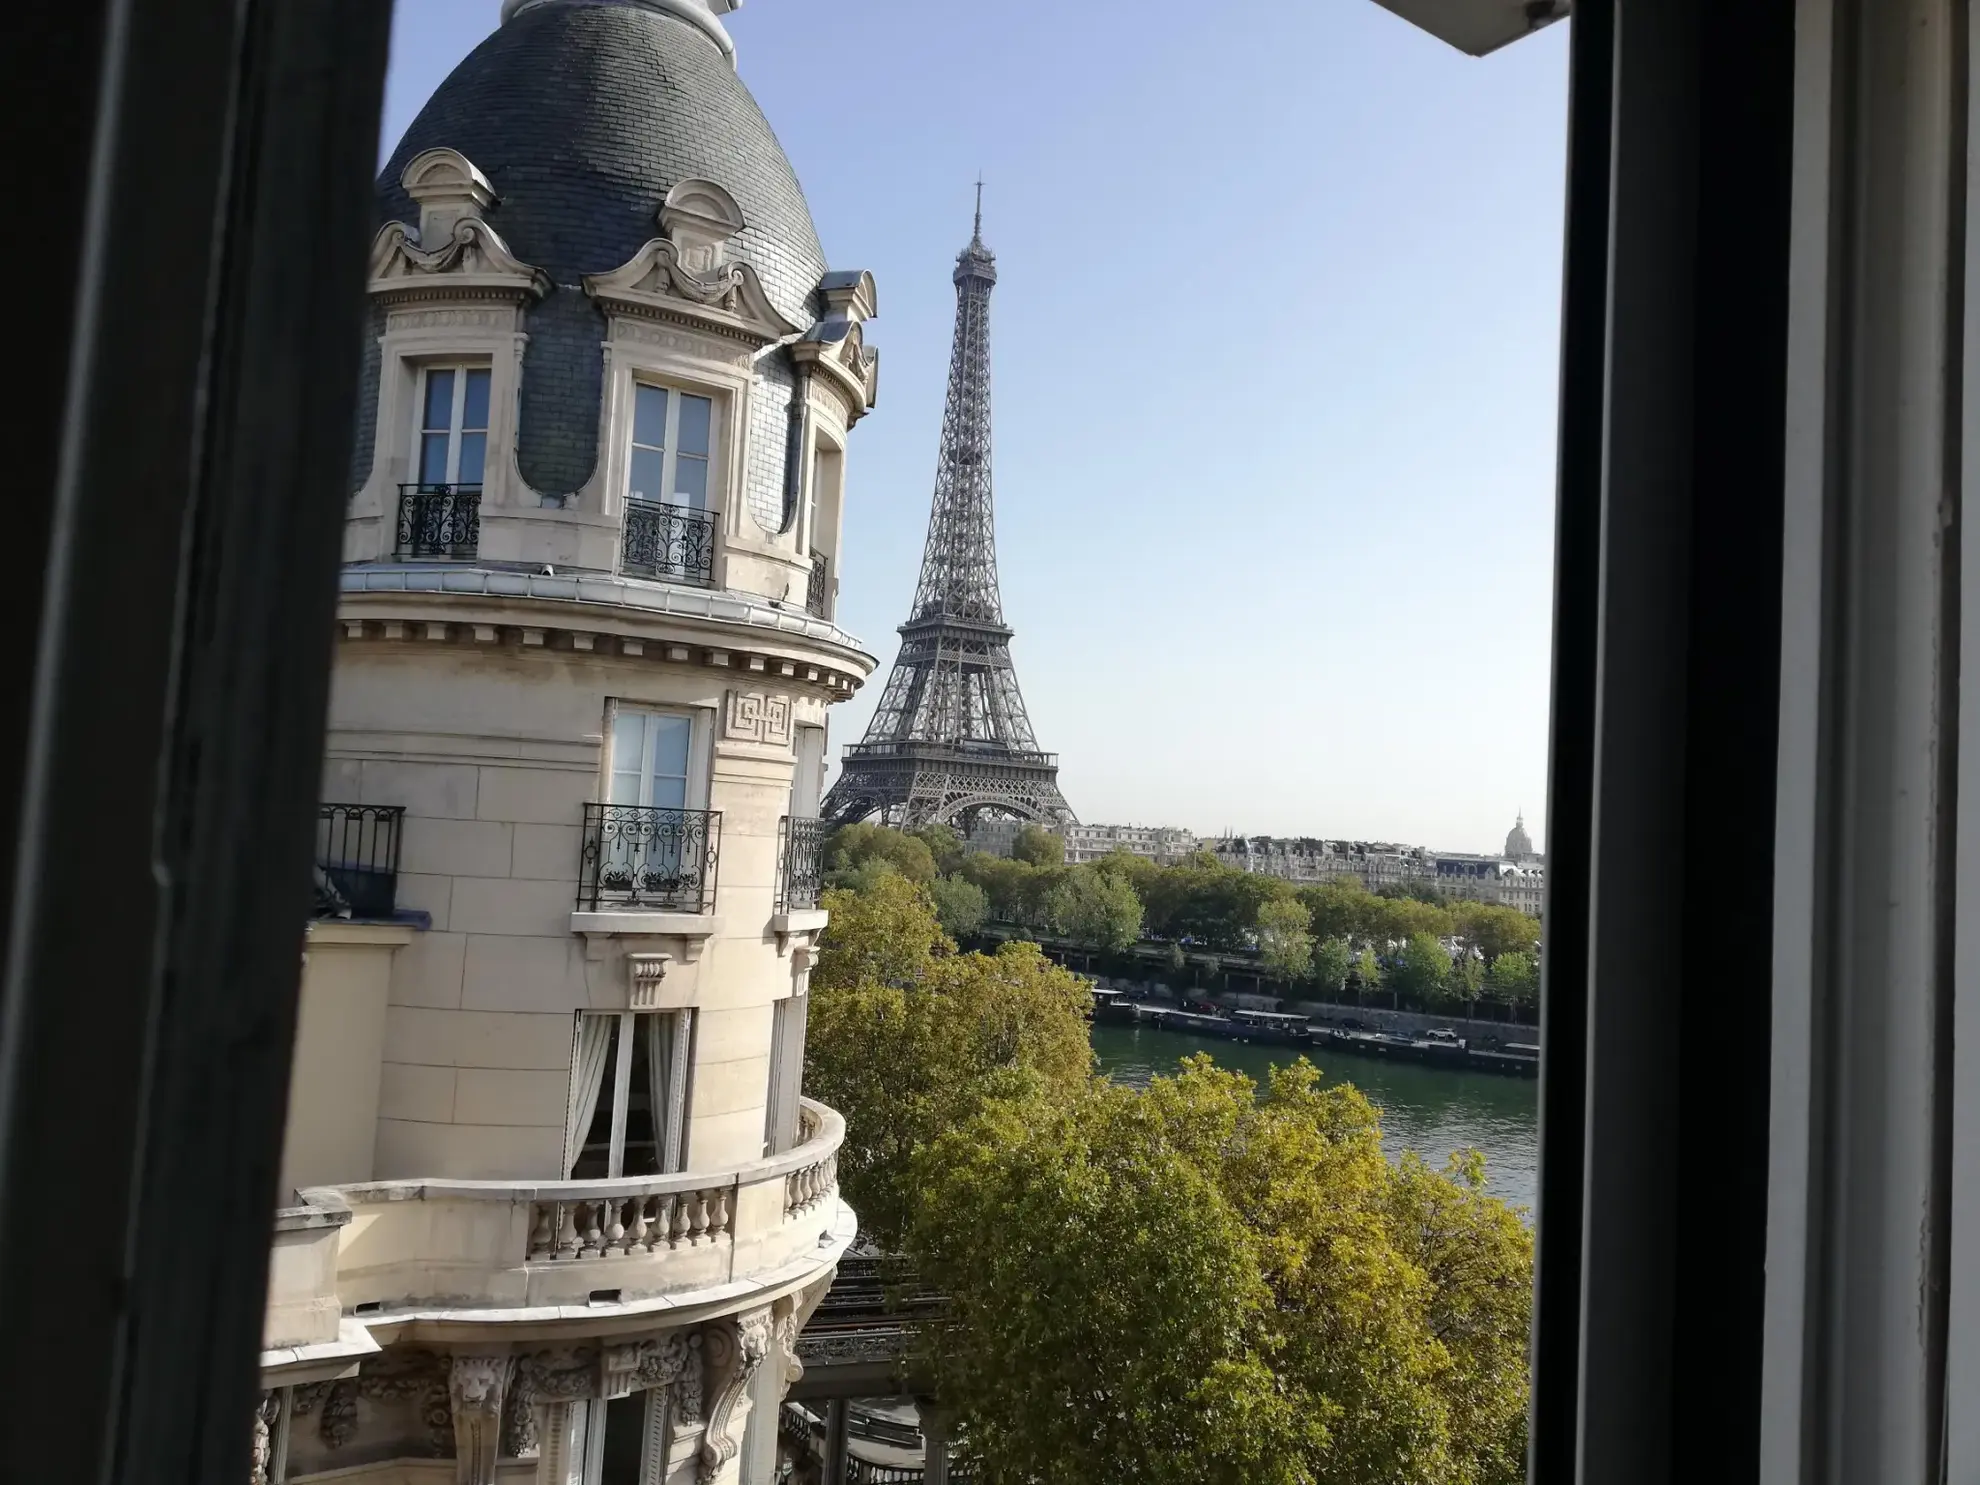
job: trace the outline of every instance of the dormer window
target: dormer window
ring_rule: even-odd
[[[489,423],[491,371],[485,367],[435,365],[423,368],[420,401],[421,415],[416,462],[421,487],[468,485],[478,487],[483,484]]]
[[[634,411],[629,470],[629,497],[633,502],[667,504],[705,511],[709,509],[709,474],[713,403],[711,398],[647,383],[637,383],[634,392]]]

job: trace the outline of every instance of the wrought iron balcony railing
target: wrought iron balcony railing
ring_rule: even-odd
[[[445,484],[423,483],[400,485],[396,555],[407,558],[473,560],[478,552],[480,484]]]
[[[578,894],[578,909],[627,908],[703,913],[713,910],[721,812],[587,803],[584,814]]]
[[[715,518],[711,511],[658,502],[630,501],[627,505],[622,550],[622,568],[625,573],[707,585],[712,582]]]
[[[786,816],[780,822],[779,860],[775,906],[779,913],[814,909],[818,904],[822,883],[824,846],[829,827],[825,821],[817,818]]]
[[[388,919],[395,913],[404,807],[324,803],[319,806],[316,845],[316,916],[320,918]]]
[[[829,565],[826,555],[813,551],[812,556],[812,568],[806,601],[806,612],[821,619],[828,617],[828,593]]]

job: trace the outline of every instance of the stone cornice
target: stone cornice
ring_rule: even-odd
[[[854,638],[828,622],[734,594],[635,582],[605,574],[561,577],[467,567],[353,566],[343,572],[339,617],[345,641],[439,642],[610,655],[662,663],[695,665],[815,687],[840,699],[855,692],[879,663]]]

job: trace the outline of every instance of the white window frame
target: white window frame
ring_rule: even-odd
[[[484,439],[484,467],[482,480],[470,483],[481,489],[487,482],[487,465],[494,450],[493,429],[496,413],[494,367],[487,361],[470,359],[457,361],[435,360],[418,363],[413,381],[413,401],[409,473],[413,476],[412,483],[457,485],[462,439],[466,433],[480,432]],[[435,431],[425,426],[426,399],[429,377],[436,372],[455,373],[449,418],[447,467],[444,480],[428,482],[421,477],[426,434]],[[486,425],[476,430],[463,427],[468,373],[481,370],[489,376],[489,402]]]
[[[654,375],[642,373],[632,377],[626,422],[623,497],[628,506],[635,504],[659,504],[714,513],[722,507],[717,475],[722,437],[723,398],[714,390],[685,385]],[[644,387],[668,393],[663,444],[658,449],[662,456],[661,483],[666,497],[656,501],[635,501],[631,489],[633,458],[636,449],[654,449],[653,445],[636,442],[636,414],[638,393]],[[696,397],[709,403],[708,451],[704,457],[707,466],[702,506],[683,506],[673,498],[679,449],[681,398]]]
[[[650,703],[628,698],[614,698],[608,706],[600,800],[610,804],[612,776],[617,771],[615,751],[619,717],[626,713],[680,717],[690,722],[690,737],[684,809],[707,810],[711,739],[711,715],[707,708]],[[651,776],[643,758],[641,772],[642,780]]]
[[[616,1017],[618,1022],[614,1061],[598,1097],[611,1111],[605,1180],[624,1176],[635,1039],[643,1034],[642,1018],[653,1015],[668,1018],[665,1034],[669,1039],[668,1092],[666,1107],[649,1109],[659,1173],[670,1174],[685,1168],[687,1121],[691,1091],[694,1012],[689,1007],[669,1010],[579,1011],[575,1028],[572,1078],[577,1078],[577,1049],[582,1043],[586,1018]],[[582,1156],[584,1136],[596,1117],[596,1108],[583,1116],[587,1129],[572,1132],[570,1146]]]

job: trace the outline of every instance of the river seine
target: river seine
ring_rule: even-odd
[[[1410,1149],[1439,1167],[1455,1148],[1475,1148],[1485,1155],[1488,1190],[1512,1204],[1531,1208],[1537,1187],[1537,1085],[1536,1081],[1358,1057],[1320,1047],[1306,1053],[1321,1069],[1325,1083],[1352,1082],[1381,1109],[1385,1142],[1391,1154]],[[1102,1072],[1116,1081],[1139,1086],[1155,1075],[1173,1072],[1180,1058],[1200,1051],[1209,1053],[1220,1065],[1244,1072],[1262,1082],[1270,1066],[1300,1056],[1298,1048],[1237,1043],[1133,1026],[1095,1025],[1091,1040]]]

